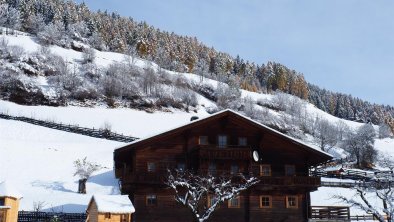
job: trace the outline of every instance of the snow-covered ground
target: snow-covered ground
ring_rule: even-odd
[[[118,186],[113,174],[113,164],[112,157],[114,148],[123,144],[122,143],[88,137],[84,136],[60,131],[21,122],[0,119],[0,181],[6,180],[20,192],[23,196],[20,208],[22,210],[32,210],[34,202],[44,202],[44,209],[63,210],[67,212],[84,212],[87,205],[92,194],[98,193],[103,194],[119,194]],[[101,164],[104,168],[98,172],[91,178],[87,184],[88,195],[77,194],[78,182],[78,177],[74,177],[73,161],[86,157],[91,161]]]

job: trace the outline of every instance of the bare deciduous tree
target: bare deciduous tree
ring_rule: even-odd
[[[369,214],[372,214],[378,221],[383,222],[394,222],[394,195],[393,184],[389,182],[383,184],[378,182],[374,182],[372,186],[367,188],[365,187],[357,187],[352,189],[355,190],[357,198],[353,197],[351,198],[341,195],[337,195],[333,196],[347,204],[349,204],[358,208]],[[376,199],[381,201],[381,206],[374,203],[372,199]]]
[[[336,126],[332,124],[327,120],[318,118],[316,122],[315,133],[314,132],[315,140],[316,144],[324,151],[328,152],[331,149],[337,144],[338,138],[337,134],[338,134]]]
[[[375,136],[375,131],[372,125],[368,124],[365,124],[359,128],[356,133],[350,132],[348,133],[347,137],[344,142],[344,148],[351,156],[355,158],[357,162],[357,166],[360,168],[374,162],[377,156],[377,152],[374,148]]]
[[[88,157],[86,157],[82,159],[78,159],[74,161],[74,165],[75,171],[74,176],[78,176],[80,178],[79,181],[79,187],[78,192],[81,193],[86,194],[86,183],[93,173],[101,169],[103,167],[102,166],[96,163],[88,161],[87,158]]]
[[[195,221],[202,222],[208,220],[211,215],[220,204],[237,196],[243,191],[260,181],[255,177],[246,178],[244,175],[230,176],[224,176],[216,177],[209,175],[203,176],[194,174],[188,171],[177,171],[174,173],[169,170],[166,184],[175,191],[175,200],[188,208],[193,214]],[[210,204],[207,206],[207,197],[210,196]]]

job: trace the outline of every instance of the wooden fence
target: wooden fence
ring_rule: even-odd
[[[350,212],[349,207],[329,206],[311,206],[310,213],[310,219],[315,220],[327,220],[346,221],[350,221]]]
[[[377,221],[379,220],[372,215],[370,214],[368,215],[356,215],[350,216],[351,221]],[[388,220],[386,215],[383,216],[386,221],[388,221]]]
[[[61,213],[47,212],[23,211],[19,211],[18,216],[18,222],[85,222],[87,217],[88,216],[84,213]]]
[[[74,125],[51,122],[51,121],[38,120],[31,118],[15,116],[4,114],[0,114],[0,119],[13,120],[20,121],[53,129],[84,135],[92,137],[110,140],[121,142],[132,142],[138,139],[138,138],[116,133],[109,130],[89,128],[83,127],[79,127],[78,125]]]

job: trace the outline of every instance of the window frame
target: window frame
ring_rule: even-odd
[[[286,164],[285,167],[285,176],[296,176],[296,166],[293,164]],[[289,170],[289,168],[293,168],[293,171],[294,173],[290,175],[289,172],[288,168]]]
[[[228,145],[228,136],[224,134],[219,134],[217,138],[218,141],[217,142],[218,147],[221,148],[226,148]],[[223,145],[221,145],[221,141],[223,141],[219,138],[226,138],[225,140],[225,144]]]
[[[233,198],[228,200],[228,208],[239,208],[241,207],[240,204],[241,206],[240,201],[240,196],[237,196]],[[233,200],[236,199],[237,201],[237,205],[235,206],[232,205],[232,200]]]
[[[262,176],[272,176],[272,171],[271,164],[260,164],[260,170],[259,175]],[[262,173],[264,172],[263,169],[264,167],[268,167],[269,169],[269,174],[267,175]]]
[[[152,207],[153,206],[157,206],[158,199],[156,194],[150,194],[146,195],[146,206]],[[149,197],[154,197],[155,201],[155,203],[149,203],[149,199],[153,199]]]
[[[208,173],[212,175],[212,176],[216,176],[217,172],[217,167],[216,163],[212,162],[210,162],[208,166]]]
[[[286,208],[293,209],[298,209],[299,203],[298,205],[299,200],[298,196],[294,195],[286,195]],[[291,206],[289,200],[291,199],[289,198],[294,198],[295,206]]]
[[[240,173],[240,168],[238,164],[232,163],[230,167],[230,175],[236,175]],[[235,169],[236,167],[236,172],[233,171],[233,169]]]
[[[186,164],[183,162],[177,162],[177,164],[176,169],[180,172],[185,172],[186,170]],[[183,169],[180,167],[183,166]]]
[[[198,144],[201,145],[209,145],[209,143],[208,136],[199,136],[198,139]],[[202,143],[202,138],[205,138],[207,140],[205,142],[207,143]]]
[[[248,142],[247,137],[238,137],[238,146],[247,146],[248,144]],[[241,143],[241,141],[243,141],[244,139],[244,143]]]
[[[270,195],[260,195],[259,198],[259,202],[260,208],[272,208],[272,196]],[[263,205],[262,198],[268,198],[269,205],[267,206]]]
[[[156,169],[156,163],[154,162],[147,162],[147,168],[146,169],[148,173],[152,173],[156,172],[157,167]],[[152,167],[153,165],[153,169]]]

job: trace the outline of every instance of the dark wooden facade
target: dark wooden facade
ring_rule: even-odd
[[[205,174],[209,172],[213,174],[232,173],[242,173],[259,177],[261,182],[239,195],[239,206],[230,207],[227,202],[222,204],[213,214],[209,221],[283,221],[296,222],[307,221],[310,202],[309,193],[317,189],[320,185],[320,178],[309,176],[309,167],[331,160],[331,156],[286,136],[278,132],[242,116],[230,110],[226,110],[203,119],[193,121],[186,125],[149,138],[137,141],[114,151],[115,175],[120,181],[122,194],[129,194],[136,209],[135,216],[136,221],[192,221],[192,215],[187,208],[175,202],[173,193],[163,183],[167,169],[182,168],[184,167],[196,173]],[[258,149],[263,156],[260,162],[252,161],[252,149]],[[262,197],[269,200],[269,206],[261,206]],[[220,136],[226,136],[227,142],[223,145],[225,138]],[[290,201],[293,206],[289,206]]]

